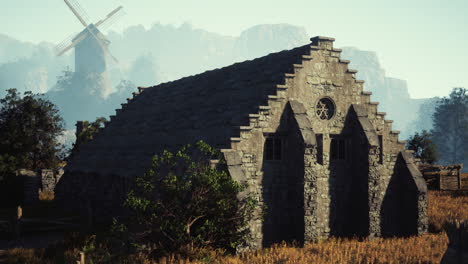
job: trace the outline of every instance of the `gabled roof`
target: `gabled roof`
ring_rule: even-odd
[[[301,63],[302,55],[310,55],[310,44],[294,49],[271,54],[260,58],[235,64],[144,89],[120,109],[102,131],[91,141],[82,147],[69,163],[66,170],[101,174],[111,174],[129,176],[141,174],[150,163],[151,157],[164,149],[175,150],[178,146],[188,143],[192,143],[201,139],[214,146],[224,148],[229,146],[230,138],[239,136],[239,126],[248,125],[248,114],[257,113],[260,106],[267,103],[268,95],[276,95],[277,85],[284,84],[285,73],[294,73],[293,64]]]

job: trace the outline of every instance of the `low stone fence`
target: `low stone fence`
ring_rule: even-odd
[[[60,179],[63,174],[63,168],[53,170],[49,169],[40,170],[39,172],[24,169],[20,169],[16,171],[16,175],[15,179],[12,183],[12,186],[4,187],[3,192],[8,192],[10,196],[5,195],[9,197],[3,197],[3,199],[9,199],[15,205],[19,204],[26,205],[30,205],[36,203],[39,199],[39,191],[51,191],[53,192],[56,185]],[[8,207],[12,205],[9,204],[4,204],[0,204],[0,205]]]
[[[462,173],[463,169],[463,164],[456,164],[454,165],[441,166],[439,165],[420,165],[419,168],[423,176],[426,181],[428,188],[434,190],[457,190],[468,189],[468,173]]]
[[[49,215],[40,217],[36,216],[31,218],[23,218],[23,208],[19,206],[16,208],[2,209],[2,217],[0,220],[0,234],[2,234],[0,240],[8,239],[12,240],[16,240],[26,235],[36,234],[40,232],[48,233],[49,232],[73,231],[80,230],[87,230],[88,226],[86,222],[82,221],[82,217],[78,216],[55,216],[57,215],[49,216]]]
[[[19,185],[22,191],[22,195],[21,196],[23,205],[28,205],[36,203],[39,199],[39,193],[40,183],[39,178],[35,172],[28,170],[22,169],[17,171],[17,174]]]

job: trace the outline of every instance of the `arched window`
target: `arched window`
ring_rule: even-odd
[[[282,160],[283,144],[283,138],[278,135],[272,134],[266,134],[265,149],[265,160]]]
[[[346,146],[346,140],[344,137],[336,135],[331,135],[330,155],[330,159],[333,160],[345,160],[347,159]]]

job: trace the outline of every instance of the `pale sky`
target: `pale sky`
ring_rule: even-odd
[[[156,23],[180,25],[184,22],[190,22],[194,28],[199,28],[225,35],[238,36],[240,32],[254,25],[284,23],[305,27],[310,36],[322,35],[336,38],[335,47],[354,46],[364,50],[376,51],[387,76],[408,80],[410,95],[414,98],[421,98],[447,95],[453,87],[468,87],[468,0],[290,0],[286,1],[268,0],[173,0],[166,1],[154,0],[77,0],[89,15],[91,22],[97,22],[119,5],[123,5],[126,15],[110,28],[118,33],[129,26],[141,24],[147,28]],[[62,0],[0,0],[0,32],[23,41],[38,42],[45,41],[58,43],[73,33],[82,30],[82,26],[66,6]]]

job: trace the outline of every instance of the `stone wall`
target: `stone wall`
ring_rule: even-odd
[[[35,203],[39,201],[39,190],[46,191],[53,191],[57,182],[60,178],[63,173],[63,169],[54,169],[56,170],[47,169],[39,170],[38,172],[24,169],[21,169],[16,172],[16,181],[15,185],[20,189],[14,192],[20,192],[17,197],[20,201],[19,202],[24,205],[30,205]]]
[[[59,181],[64,172],[62,167],[57,169],[44,169],[40,171],[41,181],[41,190],[44,191],[54,191],[56,185]]]
[[[303,131],[309,128],[315,138],[314,144],[303,148],[304,164],[304,241],[310,241],[333,235],[346,236],[381,236],[384,197],[391,190],[389,186],[391,179],[396,177],[394,171],[398,156],[404,149],[404,142],[398,140],[398,131],[391,131],[392,122],[384,119],[385,114],[377,111],[378,104],[369,100],[371,93],[363,91],[363,83],[355,79],[355,71],[347,69],[348,61],[339,60],[340,50],[332,48],[332,40],[317,38],[312,46],[310,55],[304,55],[302,64],[294,64],[294,72],[285,74],[284,83],[278,83],[276,94],[269,96],[268,104],[260,106],[258,113],[250,114],[249,126],[240,127],[240,138],[231,138],[231,149],[224,152],[236,152],[243,157],[257,157],[254,159],[242,160],[241,164],[236,164],[236,178],[242,178],[251,185],[250,189],[269,210],[286,213],[285,207],[286,199],[281,202],[270,200],[271,192],[279,196],[291,189],[273,181],[281,181],[286,174],[291,178],[297,178],[295,170],[291,170],[290,161],[274,163],[263,160],[266,135],[287,133],[287,141],[299,142],[294,135],[293,126],[284,121],[284,116],[289,116],[287,102],[297,102],[304,110],[302,115],[294,115],[299,125],[296,130]],[[414,234],[422,232],[427,229],[424,220],[426,212],[425,193],[421,185],[406,192],[408,198],[417,200],[416,207],[407,209],[414,217],[404,217],[402,212],[402,222],[418,226],[417,230],[411,230]],[[256,247],[278,241],[280,234],[269,234],[265,233],[272,224],[274,215],[267,215],[266,219],[257,219],[252,226],[252,231],[256,240],[251,246]],[[332,135],[347,137],[351,145],[353,162],[339,162],[330,160],[330,146]],[[325,97],[333,99],[337,112],[331,120],[320,120],[315,113],[315,105],[319,99]],[[407,180],[420,181],[420,175],[399,169],[397,174]],[[283,226],[295,234],[296,226]],[[287,157],[297,161],[296,155],[290,153]],[[297,143],[288,143],[287,148]],[[406,162],[401,168],[410,166]]]
[[[64,209],[87,218],[96,223],[111,221],[111,216],[120,216],[125,214],[122,206],[127,193],[131,184],[131,179],[122,177],[117,175],[101,175],[89,173],[84,173],[78,172],[71,174],[65,174],[57,184],[56,189],[67,190],[67,193],[61,192],[56,192],[55,199],[61,204]]]

